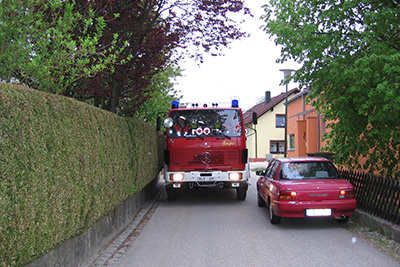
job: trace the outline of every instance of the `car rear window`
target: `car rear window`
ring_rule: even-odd
[[[292,180],[307,179],[338,179],[339,176],[334,166],[329,162],[291,162],[289,163],[282,163],[281,170],[280,179],[288,179]]]

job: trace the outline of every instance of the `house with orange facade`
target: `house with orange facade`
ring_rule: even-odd
[[[326,128],[327,123],[325,120],[324,114],[322,114],[312,106],[312,103],[307,103],[308,89],[304,89],[288,101],[288,131],[287,129],[288,137],[288,142],[287,153],[288,157],[301,157],[309,155],[307,154],[319,153],[326,143],[323,139],[323,135],[330,130]]]

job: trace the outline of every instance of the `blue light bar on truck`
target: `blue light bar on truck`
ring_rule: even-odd
[[[172,100],[172,109],[176,109],[179,108],[179,101],[174,100],[173,102]]]
[[[237,99],[233,99],[232,101],[232,105],[230,106],[237,108],[239,107],[239,101]]]

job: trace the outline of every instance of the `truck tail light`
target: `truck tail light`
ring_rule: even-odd
[[[184,173],[172,173],[174,174],[170,174],[170,180],[176,182],[180,182],[184,180]]]
[[[236,172],[232,172],[228,174],[228,176],[229,180],[234,181],[238,181],[242,179],[242,173]]]
[[[295,191],[282,191],[280,192],[279,193],[279,199],[282,200],[292,200],[296,199],[297,195],[297,192]]]
[[[354,190],[350,189],[342,190],[344,189],[340,190],[339,194],[339,198],[341,199],[348,198],[355,198],[355,195]]]

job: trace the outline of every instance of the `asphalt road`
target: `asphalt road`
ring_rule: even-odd
[[[129,245],[123,256],[113,266],[138,266],[142,267],[151,266],[175,267],[184,266],[280,266],[305,266],[309,267],[316,266],[400,266],[399,264],[368,244],[356,238],[332,218],[294,219],[283,218],[280,225],[272,225],[268,220],[268,210],[257,206],[255,185],[256,177],[252,176],[251,182],[246,201],[240,201],[236,199],[236,194],[234,190],[213,189],[184,191],[179,194],[177,200],[172,202],[167,201],[165,192],[160,197],[157,208],[141,232]]]

